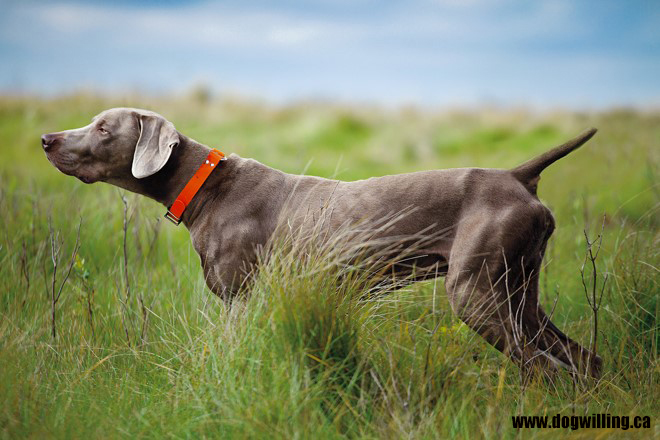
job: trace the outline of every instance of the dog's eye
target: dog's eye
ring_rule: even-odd
[[[98,129],[100,133],[105,135],[109,133],[105,128],[101,127],[98,128]]]

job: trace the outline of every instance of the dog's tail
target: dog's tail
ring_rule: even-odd
[[[592,128],[585,131],[575,138],[526,162],[511,170],[513,176],[535,193],[537,184],[540,177],[540,173],[551,164],[575,150],[581,146],[586,142],[596,133],[597,129]]]

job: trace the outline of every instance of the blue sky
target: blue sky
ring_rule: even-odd
[[[548,107],[597,108],[620,106],[660,107],[660,1],[474,0],[411,0],[406,2],[354,0],[184,2],[180,1],[61,1],[0,0],[0,92],[60,94],[83,88],[109,93],[128,90],[143,90],[150,93],[180,93],[201,82],[219,93],[241,94],[281,102],[308,97],[389,104],[415,103],[434,106],[491,104]]]

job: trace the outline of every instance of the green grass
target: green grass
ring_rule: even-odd
[[[404,438],[542,438],[568,434],[648,438],[658,434],[658,244],[660,113],[623,110],[591,113],[474,110],[436,111],[306,103],[279,108],[246,101],[197,102],[185,97],[174,100],[138,97],[108,98],[79,95],[56,99],[0,98],[0,400],[0,437],[133,438],[245,438]],[[229,308],[207,290],[186,230],[162,221],[163,208],[152,201],[129,194],[128,256],[131,297],[127,304],[123,256],[123,206],[118,190],[105,184],[85,185],[56,171],[45,159],[38,141],[41,133],[81,126],[102,109],[121,105],[147,107],[163,114],[184,133],[204,143],[283,170],[351,180],[392,173],[463,166],[512,167],[593,125],[601,129],[593,140],[543,174],[538,195],[555,213],[558,227],[550,242],[541,283],[543,304],[548,310],[559,295],[553,322],[575,339],[588,346],[592,323],[579,275],[585,251],[584,227],[594,236],[605,218],[603,249],[598,261],[600,273],[609,275],[600,316],[599,351],[605,363],[602,381],[575,386],[566,373],[552,383],[536,381],[523,388],[517,368],[452,316],[441,281],[422,283],[367,301],[359,275],[342,266],[332,249],[311,249],[282,245],[260,271],[249,291]],[[510,416],[557,414],[651,415],[654,427],[647,431],[513,430]],[[80,254],[57,306],[57,338],[51,336],[50,303],[46,288],[53,271],[48,240],[50,219],[64,241],[60,275],[74,245],[78,220],[82,218]],[[144,316],[138,298],[142,299],[148,312]]]

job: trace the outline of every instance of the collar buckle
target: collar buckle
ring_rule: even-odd
[[[176,226],[177,226],[181,223],[181,219],[177,217],[172,213],[171,213],[169,209],[168,210],[165,214],[164,217],[170,221]]]

